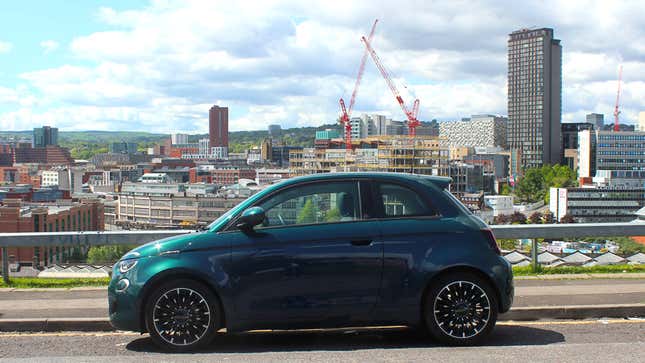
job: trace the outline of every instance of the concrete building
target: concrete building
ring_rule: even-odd
[[[634,221],[636,211],[645,206],[645,188],[550,188],[550,194],[549,209],[558,220],[568,214],[572,216],[577,223],[625,222]]]
[[[34,128],[33,131],[32,147],[37,148],[37,147],[58,146],[58,128],[53,128],[48,126],[44,126],[40,128]]]
[[[273,184],[282,180],[289,178],[290,173],[288,168],[261,168],[256,170],[256,182],[261,186]]]
[[[451,147],[497,147],[507,148],[507,127],[508,119],[504,117],[492,115],[473,115],[469,118],[465,118],[460,121],[439,122],[439,136],[446,139],[448,143]]]
[[[465,164],[480,165],[484,168],[484,173],[488,175],[493,175],[496,180],[500,180],[508,178],[509,174],[509,156],[501,153],[501,151],[488,153],[484,152],[479,152],[475,148],[475,153],[464,157],[462,160]]]
[[[461,162],[451,162],[446,170],[447,170],[446,176],[450,177],[452,181],[449,186],[449,191],[458,198],[462,199],[466,194],[475,193],[482,191],[486,193],[493,193],[494,183],[494,177],[490,174],[485,174],[483,165],[477,164],[469,164]]]
[[[597,170],[595,176],[592,180],[594,184],[600,187],[621,188],[645,188],[645,170]]]
[[[597,170],[645,170],[645,132],[615,131],[596,131],[584,130],[579,133],[578,139],[579,145],[578,149],[579,171],[579,177],[591,177],[595,176]]]
[[[228,148],[228,107],[221,107],[214,105],[209,111],[209,140],[211,148],[220,147]]]
[[[338,130],[332,129],[325,129],[327,130],[322,130],[316,131],[315,135],[315,139],[317,140],[321,140],[336,139],[341,137],[341,136]]]
[[[562,164],[567,165],[574,171],[578,168],[578,135],[580,131],[587,130],[594,130],[596,124],[588,122],[582,123],[562,123],[561,126],[563,155]]]
[[[110,143],[109,151],[110,153],[121,154],[133,154],[137,153],[137,149],[138,147],[137,143],[127,142],[124,141],[120,142]]]
[[[188,134],[176,133],[172,134],[171,135],[171,143],[172,145],[181,144],[188,144],[189,142],[188,140],[189,136]]]
[[[66,168],[62,169],[46,170],[41,171],[41,186],[57,186],[61,190],[69,191],[71,193],[81,193],[83,190],[83,179],[84,171],[80,169],[70,168]]]
[[[561,79],[562,48],[559,41],[553,37],[553,29],[542,28],[540,29],[522,29],[511,33],[508,42],[508,112],[509,116],[508,137],[509,149],[520,149],[521,167],[539,167],[545,164],[558,164],[562,157],[560,136],[561,108]]]
[[[591,113],[586,115],[586,122],[589,123],[593,124],[595,129],[600,130],[602,130],[604,126],[604,114]]]
[[[247,197],[253,190],[244,187],[228,190],[224,193],[216,193],[212,185],[196,185],[198,193],[191,193],[192,186],[177,184],[163,184],[159,185],[151,184],[142,185],[138,183],[126,183],[118,198],[118,220],[116,224],[122,227],[146,229],[161,226],[168,228],[186,227],[191,228],[208,224],[226,212]]]
[[[493,216],[504,215],[510,215],[514,213],[513,204],[513,197],[504,195],[488,195],[484,197],[484,205],[493,210]]]

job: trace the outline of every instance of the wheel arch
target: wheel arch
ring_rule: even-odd
[[[213,284],[209,282],[209,279],[197,271],[184,268],[172,268],[158,273],[148,280],[139,294],[140,298],[138,304],[138,310],[139,324],[141,332],[146,332],[145,315],[145,308],[152,292],[159,286],[172,280],[185,279],[193,280],[202,284],[208,288],[212,292],[216,299],[221,313],[220,324],[220,328],[226,327],[226,311],[221,296]]]

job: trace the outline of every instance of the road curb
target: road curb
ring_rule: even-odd
[[[48,319],[38,318],[36,319],[0,319],[0,332],[49,332],[72,331],[116,331],[110,324],[108,318],[52,318]]]
[[[589,305],[517,307],[506,313],[499,315],[499,321],[524,321],[570,319],[614,318],[645,317],[645,304],[622,304],[620,305]],[[108,332],[117,330],[110,325],[108,318],[57,318],[45,319],[39,318],[37,319],[0,319],[0,332],[51,332],[74,331]]]
[[[584,305],[550,306],[524,307],[513,308],[508,312],[500,315],[498,320],[503,321],[507,320],[526,321],[548,319],[578,319],[601,318],[617,318],[640,317],[645,317],[645,304],[609,304],[605,305]]]

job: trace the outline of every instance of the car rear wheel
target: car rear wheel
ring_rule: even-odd
[[[495,293],[487,281],[474,274],[468,273],[456,273],[443,276],[431,286],[424,303],[424,317],[427,329],[434,338],[443,343],[450,345],[473,345],[479,342],[491,332],[495,325],[498,313],[498,305]]]
[[[220,327],[221,317],[218,301],[210,289],[198,282],[186,279],[169,281],[153,291],[148,299],[145,310],[146,324],[147,329],[152,339],[158,346],[171,351],[191,351],[207,344],[211,341]]]

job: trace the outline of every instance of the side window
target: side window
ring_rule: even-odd
[[[432,216],[439,215],[437,211],[426,203],[415,191],[406,187],[395,184],[380,183],[378,187],[378,191],[383,204],[384,214],[385,217],[424,216]]]
[[[337,222],[360,220],[360,208],[358,188],[356,182],[332,182],[330,183],[317,183],[294,187],[280,192],[258,205],[265,210],[266,218],[261,227],[268,227],[290,225]]]

